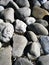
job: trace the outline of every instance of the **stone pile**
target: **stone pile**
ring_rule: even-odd
[[[49,0],[0,0],[0,65],[49,65]]]

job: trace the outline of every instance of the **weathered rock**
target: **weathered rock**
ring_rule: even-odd
[[[2,6],[0,6],[0,12],[4,10],[4,7]]]
[[[14,56],[18,57],[22,56],[24,49],[27,44],[27,40],[24,36],[20,35],[14,34],[13,39],[13,56],[16,57]]]
[[[2,43],[0,41],[0,49],[2,47]]]
[[[13,25],[9,23],[0,23],[0,40],[4,42],[6,42],[10,41],[11,37],[12,38],[14,31]]]
[[[5,48],[1,48],[0,51],[0,65],[12,65],[11,56],[11,47],[7,47]]]
[[[39,42],[33,42],[31,46],[30,53],[30,54],[35,56],[36,58],[40,56],[40,47],[41,49]]]
[[[5,22],[1,19],[0,18],[0,23],[4,23]]]
[[[49,11],[49,1],[47,1],[47,2],[43,4],[44,8]]]
[[[38,62],[39,65],[49,65],[49,55],[47,55],[39,57]]]
[[[4,10],[0,13],[4,16],[4,17],[6,21],[6,22],[10,22],[13,23],[14,21],[14,9],[12,8],[8,8]]]
[[[33,17],[26,17],[25,20],[26,24],[28,25],[32,24],[37,20]]]
[[[32,11],[32,15],[36,18],[42,19],[44,16],[49,15],[49,12],[48,11],[37,6],[34,6]]]
[[[29,1],[27,0],[15,0],[15,1],[19,6],[26,7],[24,6],[30,7]]]
[[[27,29],[34,32],[35,34],[40,35],[48,35],[48,31],[42,24],[36,23],[32,23],[34,24],[29,25]]]
[[[36,22],[41,24],[46,27],[48,26],[48,22],[46,20],[40,19],[36,21]]]
[[[35,33],[31,31],[27,31],[29,32],[26,32],[26,36],[29,41],[35,41],[33,42],[38,41],[37,37]]]
[[[19,58],[19,59],[15,61],[14,65],[35,65],[27,59],[25,58]]]
[[[26,28],[27,26],[24,22],[18,19],[17,19],[15,23],[15,32],[22,34],[26,32]]]
[[[37,0],[42,4],[43,4],[48,1],[46,0]]]
[[[40,42],[43,50],[45,54],[49,54],[49,36],[42,36],[38,39],[40,39]]]

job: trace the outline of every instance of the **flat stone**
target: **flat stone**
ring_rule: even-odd
[[[4,16],[4,17],[6,21],[6,22],[10,22],[13,23],[14,21],[14,9],[12,8],[8,8],[4,10],[0,13]]]
[[[15,61],[14,65],[35,65],[27,59],[25,58],[19,58],[19,59]]]
[[[26,24],[28,25],[32,24],[37,20],[33,17],[26,17],[25,20]]]
[[[30,54],[35,56],[36,58],[40,56],[40,47],[41,49],[39,42],[33,42],[31,46],[30,53]]]
[[[27,0],[15,0],[15,1],[19,6],[23,7],[27,6],[25,7],[30,7],[29,1]]]
[[[49,12],[48,11],[37,6],[34,6],[32,11],[32,15],[36,18],[42,19],[44,16],[49,15]]]
[[[29,41],[33,41],[34,42],[38,41],[37,37],[35,33],[31,31],[27,31],[29,32],[26,32],[26,36]]]
[[[13,39],[13,49],[12,53],[15,58],[15,56],[18,57],[22,56],[24,50],[27,44],[27,39],[22,35],[20,35],[14,34]]]
[[[40,39],[40,42],[43,50],[45,54],[49,54],[49,36],[42,36],[38,39]]]
[[[47,21],[42,19],[38,19],[37,21],[36,19],[36,22],[41,24],[46,27],[48,26],[48,22]]]
[[[47,55],[39,57],[38,62],[39,65],[49,65],[49,55]]]
[[[18,19],[17,19],[15,23],[15,32],[18,33],[22,34],[26,32],[26,29],[27,25],[22,21]]]
[[[32,23],[34,24],[29,25],[27,29],[30,31],[33,31],[35,34],[40,35],[48,35],[48,31],[42,24],[36,23]]]
[[[0,51],[0,65],[12,65],[11,58],[11,47],[7,47],[5,48],[1,48]]]

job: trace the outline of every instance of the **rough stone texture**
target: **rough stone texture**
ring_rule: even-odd
[[[26,28],[27,26],[24,22],[18,19],[17,19],[15,23],[15,32],[22,34],[26,32]]]
[[[16,60],[14,65],[35,65],[27,59],[25,58],[18,58],[20,59]]]
[[[43,50],[45,54],[49,54],[49,36],[41,36],[40,38],[40,42]]]
[[[44,55],[46,56],[42,56],[37,60],[39,61],[38,64],[41,65],[49,65],[49,55]]]
[[[28,30],[30,30],[34,32],[35,34],[40,35],[48,35],[48,31],[43,25],[38,23],[33,23],[35,24],[32,24],[28,26]]]
[[[32,15],[36,18],[42,19],[44,16],[49,15],[49,12],[48,11],[37,6],[34,6],[32,11]]]
[[[13,39],[13,56],[16,57],[14,56],[18,57],[22,56],[24,49],[25,48],[27,44],[27,40],[24,36],[20,35],[14,34]]]
[[[0,50],[0,65],[12,65],[11,60],[11,47],[9,46],[10,47],[2,48]]]

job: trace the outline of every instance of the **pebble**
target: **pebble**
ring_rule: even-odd
[[[0,65],[12,65],[11,58],[11,47],[9,46],[10,47],[2,48],[0,50]]]
[[[0,12],[4,10],[4,7],[2,6],[0,6]]]
[[[43,4],[43,7],[47,10],[49,11],[49,1],[47,1],[47,2]]]
[[[25,46],[26,48],[27,43],[27,39],[22,35],[20,35],[14,34],[13,39],[13,49],[12,53],[15,58],[15,56],[18,57],[22,56]]]
[[[14,21],[14,9],[12,8],[8,8],[4,10],[0,13],[4,16],[4,17],[6,21],[6,22],[10,22],[13,23]]]
[[[0,40],[4,42],[6,42],[10,41],[11,37],[12,38],[14,31],[13,25],[9,23],[0,23]]]
[[[30,49],[30,54],[35,56],[36,58],[40,56],[40,47],[41,49],[39,42],[33,42]]]
[[[36,19],[36,22],[41,24],[46,27],[48,26],[48,22],[47,21],[42,19],[38,19],[37,21]]]
[[[48,35],[48,31],[43,25],[38,23],[35,23],[30,25],[26,28],[30,31],[33,31],[35,34],[40,35]]]
[[[18,19],[17,19],[15,23],[15,32],[18,33],[22,34],[26,32],[26,29],[27,25],[22,21]]]
[[[32,14],[35,18],[42,19],[44,16],[49,15],[49,12],[48,11],[37,6],[34,6],[32,12]]]
[[[47,2],[47,0],[37,0],[42,4],[43,4]]]
[[[27,59],[25,58],[18,58],[18,60],[16,60],[14,65],[35,65]]]
[[[31,31],[27,31],[26,34],[27,39],[30,41],[34,42],[38,41],[37,37],[35,33]]]
[[[39,57],[38,62],[39,65],[49,65],[49,55],[47,55]]]
[[[40,39],[40,42],[43,50],[45,54],[49,54],[49,36],[42,36],[38,39]]]
[[[35,23],[36,19],[33,17],[26,17],[25,20],[26,24],[29,25]]]
[[[30,7],[29,1],[27,0],[15,0],[15,1],[19,6],[24,7]]]

